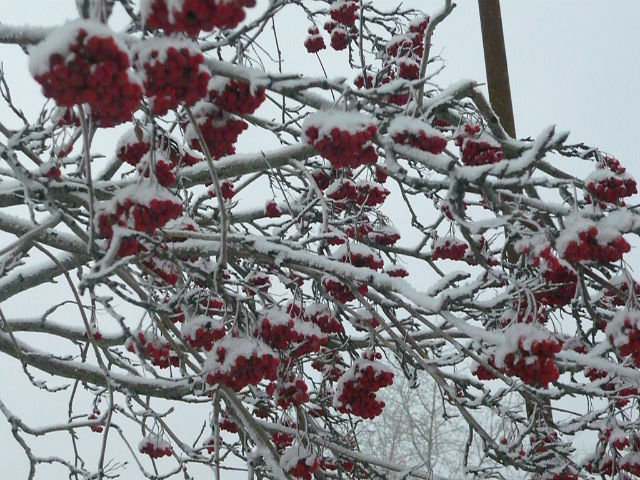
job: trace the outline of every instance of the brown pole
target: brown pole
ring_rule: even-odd
[[[504,129],[510,136],[515,137],[515,126],[510,87],[500,5],[499,0],[478,0],[480,18],[483,43],[486,73],[490,102]]]

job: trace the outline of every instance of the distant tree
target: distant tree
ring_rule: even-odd
[[[567,143],[568,134],[550,126],[531,139],[510,138],[473,80],[442,87],[435,83],[442,64],[431,52],[432,34],[455,7],[449,0],[432,16],[399,5],[351,0],[140,0],[78,0],[79,18],[55,28],[0,25],[0,42],[17,44],[28,54],[30,72],[47,99],[36,119],[22,113],[25,102],[3,75],[0,90],[11,117],[0,121],[0,228],[4,233],[0,254],[0,351],[18,361],[35,390],[69,400],[66,412],[45,405],[47,416],[63,418],[44,425],[18,416],[0,399],[0,408],[30,463],[29,479],[49,463],[65,469],[72,479],[214,477],[245,471],[248,478],[440,478],[430,470],[454,468],[440,455],[450,440],[433,415],[434,405],[466,424],[465,444],[482,448],[468,471],[480,478],[509,477],[509,467],[533,478],[571,480],[586,476],[640,476],[640,439],[637,435],[640,352],[640,290],[625,259],[640,228],[637,206],[624,203],[638,188],[619,160],[593,147]],[[421,420],[412,405],[403,443],[425,433],[431,442],[420,458],[361,452],[366,423],[382,414],[384,389],[417,371],[432,378],[431,417]],[[43,298],[53,280],[65,284],[66,295],[52,297],[47,310],[36,313],[27,299]],[[316,61],[326,75],[283,73],[302,64]],[[592,456],[580,459],[574,448],[590,432]],[[56,452],[69,439],[68,455],[51,455],[41,437],[55,439]],[[303,24],[309,31],[305,39],[281,26]],[[18,301],[26,316],[3,313]],[[522,398],[527,408],[512,408],[514,398]]]

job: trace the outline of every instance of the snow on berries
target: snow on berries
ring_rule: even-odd
[[[571,262],[591,261],[604,262],[614,262],[620,260],[624,254],[630,251],[630,246],[617,229],[612,227],[611,222],[602,222],[595,223],[576,214],[568,218],[565,224],[565,229],[561,233],[556,242],[556,248],[560,256],[564,259]]]
[[[205,381],[210,384],[221,383],[234,390],[239,391],[250,384],[255,385],[264,379],[273,380],[277,379],[277,370],[280,362],[276,353],[264,343],[254,338],[228,335],[216,343],[208,355],[204,367]]]
[[[312,145],[319,151],[320,155],[329,160],[335,169],[346,167],[355,168],[362,165],[374,164],[378,157],[372,142],[377,132],[375,121],[367,115],[354,112],[320,111],[308,116],[303,125],[304,134],[306,143]]]
[[[148,39],[141,42],[136,46],[134,57],[134,64],[143,83],[145,95],[150,99],[151,111],[154,115],[162,115],[183,103],[190,106],[206,96],[210,73],[204,65],[204,57],[195,44],[186,40],[165,37]]]
[[[114,227],[120,227],[131,231],[145,233],[151,235],[159,228],[163,227],[168,221],[180,217],[183,211],[182,202],[170,192],[149,180],[143,178],[138,183],[122,189],[110,200],[98,204],[96,208],[96,219],[98,234],[107,239],[112,239],[114,235]],[[118,254],[122,256],[132,255],[138,252],[140,247],[135,239],[122,240]],[[128,231],[127,236],[131,235]]]
[[[161,435],[152,433],[144,437],[138,444],[138,450],[142,453],[149,455],[152,459],[160,458],[164,456],[173,456],[173,451],[171,445]]]
[[[199,103],[194,107],[193,112],[196,122],[212,158],[216,159],[235,153],[235,144],[240,133],[248,128],[248,124],[242,120],[232,118],[228,113],[218,109],[215,105],[206,103]],[[198,133],[194,125],[189,123],[185,132],[185,139],[191,147],[196,150],[203,151]]]
[[[340,378],[335,387],[333,399],[333,406],[342,413],[347,413],[367,419],[372,419],[379,415],[384,407],[384,402],[377,399],[376,392],[381,388],[389,386],[393,383],[393,372],[385,365],[377,360],[382,358],[381,353],[366,352],[363,356],[355,361],[352,366]]]
[[[124,345],[127,351],[150,358],[152,364],[161,368],[167,368],[171,366],[179,367],[180,359],[176,353],[171,351],[170,343],[167,341],[148,333],[146,333],[139,330],[131,333],[135,338],[128,338]],[[142,348],[139,348],[136,340]]]
[[[463,260],[469,247],[467,243],[453,236],[445,236],[437,239],[433,242],[432,249],[433,249],[432,256],[432,260],[442,259]]]
[[[142,95],[142,87],[130,68],[130,61],[128,49],[106,25],[92,20],[75,20],[55,29],[39,44],[30,51],[29,70],[37,82],[41,84],[45,96],[54,99],[59,106],[70,107],[83,104],[89,104],[92,118],[101,126],[110,127],[131,120],[134,111],[138,108]]]
[[[336,0],[331,5],[329,11],[331,18],[337,23],[348,26],[354,26],[357,19],[358,5],[358,0]]]
[[[621,310],[616,313],[613,318],[607,325],[605,331],[610,344],[615,347],[621,356],[631,356],[633,360],[634,365],[640,367],[640,311],[634,310]]]
[[[209,100],[213,103],[220,109],[230,113],[242,115],[254,113],[266,98],[265,88],[260,86],[253,85],[245,81],[232,78],[228,78],[216,76],[211,79],[208,84],[208,90]]]
[[[538,268],[545,283],[535,293],[535,298],[540,303],[554,307],[560,307],[566,305],[571,302],[575,294],[577,287],[577,276],[569,264],[553,254],[551,248],[543,238],[533,246],[528,243],[533,243],[534,239],[529,240],[516,243],[516,251],[522,254],[528,254],[532,265]]]
[[[150,151],[151,145],[151,140],[148,134],[143,130],[130,129],[120,137],[116,145],[116,155],[119,160],[127,163],[133,166],[136,166],[146,153]]]
[[[297,478],[305,480],[312,480],[314,473],[319,469],[319,461],[316,455],[310,448],[305,446],[300,443],[296,443],[287,449],[280,458],[280,465],[284,471]]]
[[[481,125],[475,125],[465,124],[464,128],[462,133],[455,137],[455,143],[461,150],[463,164],[470,166],[476,166],[496,163],[504,160],[504,154],[500,145],[482,129]]]
[[[349,263],[355,267],[367,267],[377,271],[383,267],[383,261],[372,249],[365,245],[353,242],[339,247],[334,254],[334,258],[343,263]]]
[[[447,145],[447,141],[437,129],[422,121],[414,118],[402,116],[398,116],[393,119],[389,125],[388,132],[396,145],[406,145],[427,152],[434,154],[439,154],[443,152]]]
[[[215,318],[210,315],[218,312],[213,311],[208,315],[195,315],[183,323],[181,329],[181,335],[183,340],[193,348],[203,348],[207,351],[211,350],[214,342],[224,337],[226,332],[223,322],[219,318]]]
[[[255,6],[256,0],[211,0],[204,2],[200,0],[141,0],[140,13],[143,21],[147,27],[160,29],[164,29],[167,33],[182,32],[192,36],[197,36],[201,31],[208,32],[216,28],[233,29],[246,17],[245,8]]]
[[[627,173],[625,168],[619,166],[619,162],[604,161],[599,163],[598,168],[587,177],[584,181],[588,194],[585,199],[588,203],[592,203],[592,198],[602,206],[600,207],[605,207],[609,204],[624,206],[625,204],[623,198],[631,196],[637,193],[637,182]],[[610,163],[614,168],[608,167]]]
[[[304,380],[293,375],[289,374],[268,385],[266,390],[268,394],[273,395],[278,406],[286,410],[290,405],[299,406],[308,401],[309,399],[308,388]]]
[[[317,27],[313,26],[308,29],[308,36],[303,44],[309,53],[315,53],[326,48],[324,40]]]
[[[279,207],[276,201],[272,200],[270,200],[265,203],[265,215],[270,218],[277,218],[281,216],[282,216],[282,212]]]
[[[541,386],[546,388],[550,382],[556,381],[560,375],[559,371],[554,361],[554,357],[562,348],[563,343],[557,339],[547,330],[535,324],[519,323],[513,323],[504,330],[504,342],[498,346],[488,360],[489,365],[507,375],[517,376],[527,384]],[[480,379],[487,379],[496,378],[487,369],[480,365],[475,368],[474,374]]]

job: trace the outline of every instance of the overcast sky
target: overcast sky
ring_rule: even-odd
[[[638,90],[640,47],[640,0],[503,0],[502,8],[517,133],[521,137],[535,136],[550,123],[572,132],[570,140],[597,146],[617,157],[636,178],[640,178],[640,161],[638,150],[640,100]],[[443,86],[463,78],[484,81],[484,65],[476,0],[461,0],[451,16],[435,32],[433,52],[441,53],[448,66],[436,81]],[[0,21],[9,24],[55,25],[75,16],[74,0],[0,0]],[[17,99],[25,95],[33,99],[27,112],[34,116],[42,104],[38,85],[28,76],[26,56],[15,46],[0,46],[0,56]],[[32,420],[28,413],[40,415],[36,422],[46,423],[53,404],[36,403],[36,397],[19,393],[33,390],[22,380],[13,380],[21,373],[17,362],[10,361],[0,374],[5,386],[21,385],[13,394],[10,387],[3,388],[0,398],[25,415],[25,420]],[[0,417],[0,463],[3,467],[3,478],[25,478],[27,464],[24,455],[15,445],[7,424]],[[9,302],[3,306],[10,315],[38,313],[47,300],[22,295],[19,303]],[[440,7],[442,1],[412,0],[403,4],[424,8],[427,13]],[[296,71],[295,67],[309,61],[309,57],[288,59],[286,71]],[[329,49],[321,54],[329,65],[339,64],[339,59]],[[373,0],[380,8],[395,5],[395,0]],[[292,31],[305,30],[306,24],[292,26]],[[0,106],[0,118],[6,118],[7,110]]]

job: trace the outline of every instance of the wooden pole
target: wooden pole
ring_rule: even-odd
[[[499,0],[478,0],[485,61],[485,66],[490,102],[504,129],[511,137],[515,137],[515,126],[511,95],[504,37],[501,14],[500,4]]]

